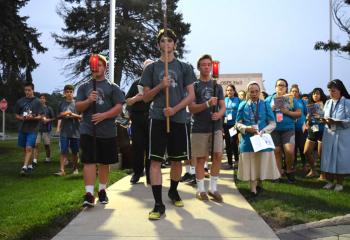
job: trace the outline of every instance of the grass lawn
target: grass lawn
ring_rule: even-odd
[[[278,229],[293,225],[320,220],[322,219],[345,215],[350,213],[350,181],[349,177],[345,178],[343,192],[335,192],[332,190],[325,190],[321,188],[325,185],[325,182],[318,181],[317,178],[305,178],[301,173],[297,173],[296,180],[298,181],[294,184],[288,184],[286,180],[281,183],[275,183],[268,181],[263,181],[263,192],[255,199],[250,199],[249,196],[250,188],[247,182],[236,181],[236,184],[240,191],[247,199],[253,207],[273,229]]]
[[[0,203],[1,201],[0,214],[1,218],[0,225],[0,239],[50,239],[76,215],[81,209],[82,197],[85,191],[84,188],[82,174],[72,176],[69,174],[64,177],[58,177],[53,175],[59,168],[58,155],[59,157],[57,140],[53,140],[51,145],[53,162],[46,164],[43,162],[44,156],[43,148],[39,158],[39,165],[30,176],[20,176],[19,173],[23,163],[23,153],[21,149],[16,146],[16,141],[0,141]],[[113,171],[110,175],[109,185],[115,182],[127,174],[122,171]],[[71,172],[67,167],[67,173]]]

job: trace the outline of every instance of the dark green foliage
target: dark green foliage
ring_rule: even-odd
[[[163,16],[160,0],[117,0],[116,5],[115,55],[115,77],[114,82],[119,84],[122,78],[131,79],[141,74],[143,61],[149,58],[155,58],[160,55],[156,47],[156,35],[158,31],[163,25]],[[69,50],[66,57],[72,61],[65,67],[71,71],[71,79],[76,84],[83,80],[87,79],[89,74],[88,67],[88,61],[90,53],[101,53],[108,56],[109,38],[109,1],[75,0],[66,0],[59,8],[58,12],[65,22],[64,34],[54,34],[57,43]],[[177,52],[180,59],[184,53],[184,38],[190,31],[190,24],[183,22],[182,14],[174,12],[176,11],[178,0],[168,0],[168,25],[175,31],[178,36]]]

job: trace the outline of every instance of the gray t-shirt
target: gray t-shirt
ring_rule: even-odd
[[[52,128],[52,121],[45,123],[41,121],[39,124],[39,132],[51,132]],[[43,116],[44,116],[51,119],[55,118],[55,114],[52,108],[52,107],[45,105],[47,106],[43,106]]]
[[[169,101],[170,107],[173,107],[183,100],[186,94],[186,87],[191,84],[196,80],[193,70],[191,66],[176,59],[172,60],[174,61],[169,62],[168,67],[170,84],[169,89]],[[142,85],[151,88],[151,89],[155,87],[163,80],[164,74],[164,63],[159,60],[147,66],[142,75],[141,82]],[[150,106],[150,119],[165,120],[165,117],[163,111],[165,107],[165,94],[162,89],[154,98]],[[186,112],[185,107],[170,118],[171,121],[179,123],[186,123]]]
[[[24,97],[17,100],[15,107],[15,113],[19,115],[24,115],[31,114],[35,116],[43,114],[43,110],[42,105],[37,97],[29,98]],[[19,131],[26,132],[24,133],[33,132],[38,132],[39,128],[38,129],[40,120],[31,120],[27,121],[20,121],[19,124]]]
[[[106,80],[101,81],[96,81],[96,90],[98,94],[96,105],[96,113],[102,113],[108,111],[112,108],[117,104],[122,104],[126,101],[123,93],[117,85]],[[117,136],[117,132],[115,122],[115,118],[112,118],[104,120],[96,125],[96,136],[100,138],[111,138]],[[80,133],[82,134],[93,135],[93,125],[91,121],[92,115],[92,103],[83,113],[83,118],[80,127]],[[77,101],[83,101],[87,99],[93,89],[93,82],[89,81],[79,87],[77,94]]]
[[[79,128],[80,124],[79,120],[74,118],[70,118],[68,117],[66,118],[62,118],[61,122],[60,135],[62,137],[76,138],[80,138]],[[66,101],[62,101],[59,105],[59,115],[63,112],[71,112],[77,114],[79,113],[76,110],[75,104],[76,104],[74,100],[70,101],[71,102],[64,100]]]
[[[210,133],[212,130],[212,122],[211,118],[212,106],[198,113],[195,113],[193,116],[194,124],[193,122],[192,133]],[[213,81],[211,80],[206,82],[199,80],[194,83],[195,99],[195,104],[201,104],[209,100],[213,95]],[[218,103],[216,109],[217,112],[219,109],[219,101],[224,99],[223,90],[221,85],[217,84],[216,87],[216,97],[218,97]],[[222,119],[215,121],[214,130],[216,131],[222,128]]]

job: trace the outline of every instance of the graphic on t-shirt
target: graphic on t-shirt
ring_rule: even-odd
[[[97,88],[96,91],[97,91],[97,95],[96,104],[101,105],[103,105],[105,101],[104,102],[105,97],[104,92],[102,88]],[[92,90],[93,89],[89,90],[88,95],[90,95],[90,94]]]
[[[213,89],[211,88],[206,87],[202,89],[201,93],[201,97],[204,101],[208,101],[213,95]]]
[[[177,73],[171,69],[169,69],[168,72],[168,77],[170,82],[170,86],[173,88],[176,88],[178,84],[177,81]],[[161,71],[159,75],[160,82],[161,80],[162,82],[164,75],[164,71]]]
[[[25,104],[23,107],[23,116],[27,116],[31,114],[32,114],[32,106],[30,102],[26,103]]]

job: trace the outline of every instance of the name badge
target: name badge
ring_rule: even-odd
[[[229,130],[230,137],[232,137],[237,134],[237,131],[235,127],[231,127]]]
[[[318,132],[319,130],[319,126],[317,125],[313,125],[311,128],[312,131],[314,132]]]
[[[276,113],[276,121],[278,122],[282,122],[283,120],[283,113]]]
[[[227,117],[224,117],[224,124],[227,124]]]
[[[227,117],[228,122],[229,121],[233,119],[232,114],[229,114]]]

